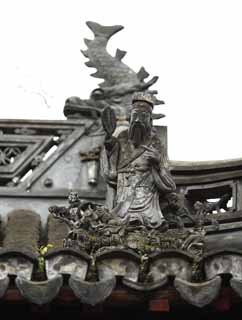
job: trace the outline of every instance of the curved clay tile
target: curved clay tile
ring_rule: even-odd
[[[102,302],[108,297],[110,296],[114,289],[116,284],[116,278],[112,275],[109,276],[109,278],[101,280],[102,281],[93,282],[89,282],[81,280],[80,278],[73,275],[72,275],[69,280],[69,285],[72,289],[74,293],[80,300],[83,303],[89,304],[94,306],[95,305]]]
[[[52,247],[55,248],[63,248],[63,239],[67,236],[68,232],[68,228],[66,224],[59,220],[54,218],[53,215],[50,214],[48,217],[47,223],[48,239],[48,243],[54,246]]]
[[[9,213],[7,217],[7,221],[6,225],[5,234],[3,241],[3,248],[8,250],[23,251],[28,252],[34,254],[38,254],[40,235],[41,220],[39,215],[33,211],[20,209],[19,210],[15,210]]]
[[[198,307],[203,307],[209,304],[213,301],[215,300],[219,293],[221,287],[221,283],[222,281],[221,277],[218,276],[206,282],[195,283],[189,282],[185,280],[179,278],[175,278],[174,283],[176,290],[180,293],[181,297],[189,303]]]
[[[27,280],[26,278],[21,277],[17,277],[15,281],[16,285],[20,291],[21,295],[29,301],[38,305],[42,305],[50,302],[58,295],[59,291],[62,286],[63,282],[63,277],[59,275],[54,278],[49,280],[36,282],[34,281]]]

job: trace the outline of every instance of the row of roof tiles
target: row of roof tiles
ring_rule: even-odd
[[[83,252],[63,248],[63,239],[67,232],[66,226],[59,221],[49,217],[47,231],[41,230],[40,218],[35,212],[19,210],[9,214],[6,224],[2,228],[2,247],[0,251],[0,298],[5,295],[10,285],[10,279],[14,278],[15,283],[22,296],[30,302],[42,305],[50,302],[58,296],[60,289],[64,286],[69,286],[79,300],[83,303],[94,305],[102,302],[110,296],[117,288],[117,279],[121,279],[122,285],[137,292],[153,292],[164,289],[168,284],[172,284],[181,297],[189,303],[202,308],[215,300],[225,283],[223,275],[230,275],[229,285],[242,298],[242,252],[238,250],[220,250],[205,254],[200,264],[203,272],[203,278],[194,283],[193,273],[196,262],[192,256],[187,253],[177,250],[165,250],[149,257],[147,276],[144,282],[140,282],[142,270],[140,262],[140,256],[134,252],[128,250],[114,249],[101,253],[96,257],[95,272],[90,275],[90,270],[94,269],[92,257]],[[44,257],[39,255],[39,247],[41,243],[51,243],[54,248],[47,253]],[[43,270],[39,270],[42,262]]]

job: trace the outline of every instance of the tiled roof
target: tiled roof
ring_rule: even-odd
[[[21,299],[40,305],[50,302],[67,292],[71,301],[79,299],[81,303],[94,305],[113,301],[135,300],[141,304],[143,295],[152,304],[158,296],[171,301],[178,301],[201,307],[209,305],[218,299],[226,287],[230,292],[231,296],[242,297],[242,249],[228,249],[233,245],[227,241],[227,246],[219,250],[209,249],[209,242],[202,263],[203,278],[195,283],[192,276],[196,261],[187,253],[177,250],[164,250],[159,253],[151,255],[149,259],[148,273],[149,277],[145,282],[140,281],[141,268],[139,255],[129,250],[114,249],[100,253],[96,258],[96,273],[89,273],[94,268],[92,257],[85,253],[71,249],[63,248],[62,240],[67,232],[66,225],[49,216],[46,229],[41,228],[40,218],[35,212],[24,210],[16,210],[9,214],[6,223],[2,225],[2,247],[0,251],[0,295],[2,299],[10,299],[12,291],[18,289]],[[53,248],[49,250],[45,256],[40,255],[38,248],[43,244],[52,244]]]

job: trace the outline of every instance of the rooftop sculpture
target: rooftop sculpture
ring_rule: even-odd
[[[108,40],[123,27],[119,26],[105,27],[93,22],[86,23],[94,34],[94,40],[85,40],[87,48],[83,53],[88,59],[87,66],[98,69],[95,75],[105,81],[92,91],[89,99],[71,97],[66,100],[64,110],[67,120],[59,121],[19,120],[0,120],[0,183],[1,213],[4,217],[1,230],[0,267],[0,297],[4,296],[10,286],[9,275],[15,275],[15,283],[21,294],[28,301],[40,305],[51,302],[63,289],[73,291],[72,300],[79,299],[81,303],[95,305],[101,303],[119,302],[119,293],[115,296],[117,280],[119,289],[127,292],[123,302],[132,299],[129,289],[133,290],[138,308],[149,305],[150,310],[156,310],[156,301],[165,295],[168,302],[185,301],[199,307],[207,306],[219,300],[222,286],[229,287],[229,300],[236,293],[242,298],[242,247],[241,243],[242,217],[242,159],[196,163],[169,160],[167,156],[166,126],[154,126],[153,121],[165,115],[153,113],[153,106],[162,102],[156,98],[157,92],[150,89],[158,77],[145,81],[149,74],[142,67],[138,74],[122,62],[124,51],[118,50],[114,58],[106,50]]]
[[[51,206],[49,210],[53,217],[67,224],[69,231],[63,242],[64,248],[71,248],[90,255],[93,262],[88,276],[97,286],[96,259],[98,255],[107,253],[113,250],[119,250],[120,254],[124,253],[128,250],[139,256],[140,260],[140,272],[138,282],[129,280],[130,286],[151,289],[160,282],[159,273],[149,271],[148,262],[152,255],[172,250],[189,254],[193,264],[191,279],[200,281],[204,279],[201,264],[203,258],[206,232],[204,226],[205,219],[213,207],[197,201],[191,213],[186,205],[185,200],[177,191],[175,182],[170,173],[165,150],[160,136],[153,125],[153,118],[158,118],[153,113],[153,107],[157,100],[153,91],[147,90],[150,85],[155,82],[157,78],[147,83],[143,81],[146,75],[143,68],[138,75],[121,62],[122,52],[117,50],[116,57],[111,57],[106,51],[107,40],[115,33],[120,30],[121,26],[104,27],[92,22],[87,22],[95,36],[94,40],[85,40],[88,50],[83,54],[91,60],[86,64],[90,67],[96,67],[98,71],[95,76],[104,78],[105,82],[100,85],[98,102],[92,104],[93,100],[82,101],[75,98],[67,100],[64,113],[69,112],[73,109],[78,113],[83,107],[99,109],[98,114],[101,120],[105,136],[101,149],[101,161],[102,173],[107,186],[106,200],[104,205],[81,200],[76,192],[69,193],[69,207]],[[129,119],[129,127],[117,132],[117,118],[121,115]],[[78,290],[88,287],[91,293],[92,282],[86,283],[79,279],[75,279],[75,285]],[[93,291],[90,295],[89,302],[94,304],[105,296],[97,297]],[[213,218],[214,228],[219,228],[219,223]],[[218,201],[215,205],[219,210],[223,203]],[[112,277],[112,271],[106,279],[109,284]],[[70,105],[75,101],[80,104],[75,106]],[[190,227],[185,227],[186,222]]]

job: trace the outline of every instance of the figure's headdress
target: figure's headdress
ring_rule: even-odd
[[[140,101],[141,102],[146,102],[151,108],[151,113],[152,111],[154,106],[155,102],[153,95],[149,93],[145,92],[135,92],[132,98],[132,105],[136,102]],[[165,115],[163,114],[154,114],[152,113],[152,118],[155,119],[159,119],[165,117]]]
[[[138,101],[140,101],[148,103],[152,108],[153,109],[154,104],[154,100],[151,94],[143,92],[138,92],[134,93],[132,100],[132,103],[134,103]]]

